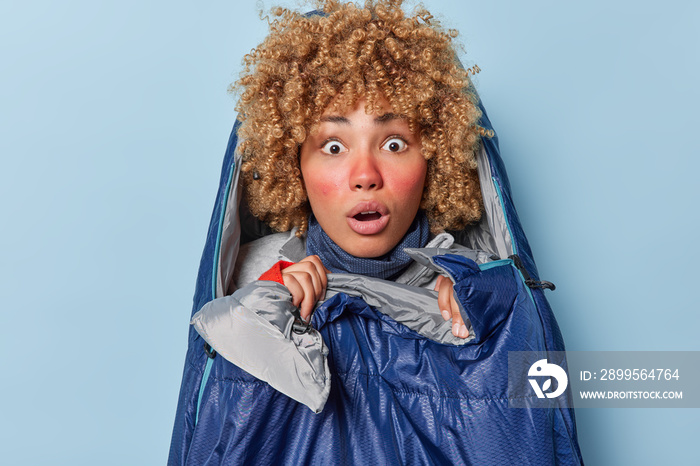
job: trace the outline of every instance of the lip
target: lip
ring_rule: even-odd
[[[390,215],[387,207],[382,203],[375,201],[365,201],[359,203],[351,209],[347,215],[347,221],[350,228],[356,233],[363,235],[372,235],[380,233],[387,227]],[[360,221],[354,218],[354,216],[362,212],[366,212],[369,211],[377,211],[381,216],[379,219],[367,221]]]

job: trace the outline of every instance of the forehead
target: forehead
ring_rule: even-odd
[[[367,114],[376,113],[385,113],[393,111],[390,102],[384,96],[380,95],[369,98],[366,96],[348,96],[338,95],[332,99],[322,111],[321,116],[336,114],[346,114],[362,108]]]
[[[392,124],[407,125],[410,131],[414,132],[414,126],[407,116],[393,111],[391,105],[386,99],[382,98],[378,100],[373,104],[369,102],[363,97],[354,102],[347,100],[334,99],[323,111],[311,129],[312,134],[317,132],[320,126],[325,124],[345,126],[351,127],[357,120],[370,121],[376,125],[383,125]]]

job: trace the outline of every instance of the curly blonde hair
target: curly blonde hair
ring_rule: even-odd
[[[454,31],[444,31],[426,9],[418,8],[413,17],[407,17],[401,8],[402,0],[368,0],[363,8],[334,0],[316,2],[323,13],[305,15],[283,8],[273,8],[269,36],[244,58],[245,69],[231,90],[241,92],[237,107],[241,127],[242,181],[251,213],[279,232],[297,226],[300,234],[306,230],[310,209],[299,166],[300,146],[317,127],[326,108],[341,112],[352,108],[364,97],[367,113],[377,113],[383,100],[389,103],[393,112],[406,118],[411,131],[418,131],[422,145],[422,153],[428,164],[426,184],[420,206],[426,213],[432,231],[457,230],[481,217],[482,205],[475,154],[484,130],[476,125],[481,115],[466,72],[459,63],[451,40],[458,34]]]

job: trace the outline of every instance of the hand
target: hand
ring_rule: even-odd
[[[453,291],[453,284],[450,279],[441,275],[438,278],[434,291],[438,291],[438,304],[443,318],[447,321],[451,319],[453,323],[452,328],[453,335],[460,338],[468,338],[469,332],[462,318],[458,304],[454,298]]]
[[[282,278],[285,286],[291,293],[294,306],[299,307],[301,316],[304,321],[308,322],[312,311],[317,301],[325,295],[327,283],[327,278],[326,274],[330,272],[322,263],[318,256],[312,255],[305,258],[299,262],[288,267],[282,270]]]

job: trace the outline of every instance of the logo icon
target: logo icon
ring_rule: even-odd
[[[538,398],[554,398],[559,396],[565,391],[568,384],[568,378],[566,373],[559,365],[547,363],[547,359],[541,359],[532,364],[528,372],[528,377],[548,377],[541,387],[536,379],[529,378],[528,380]],[[547,392],[551,389],[552,383],[551,377],[557,380],[557,389],[553,392]]]

